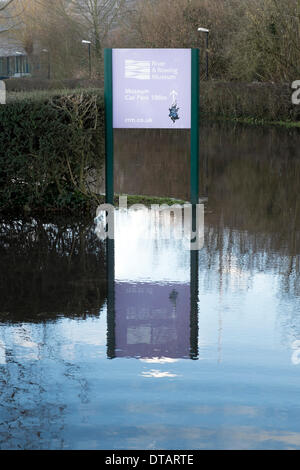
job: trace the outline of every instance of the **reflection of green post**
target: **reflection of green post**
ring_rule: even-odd
[[[198,312],[199,290],[198,284],[199,280],[199,251],[191,249],[190,254],[190,300],[191,304],[190,319],[190,358],[195,360],[198,359],[198,331],[199,327],[198,322]],[[197,205],[193,203],[192,208],[192,222],[191,226],[193,234],[197,234]]]
[[[106,249],[107,265],[107,357],[112,360],[115,356],[115,287],[115,254],[114,239],[107,239],[106,242],[107,251]]]
[[[112,49],[105,49],[104,54],[104,89],[105,111],[105,154],[106,162],[105,160],[106,168],[106,203],[113,204],[114,200],[114,169],[113,134],[113,98],[112,75]]]
[[[198,281],[199,259],[199,254],[198,250],[191,250],[190,255],[190,297],[191,301],[190,322],[190,358],[194,360],[198,360],[198,327],[199,329],[198,320],[198,306],[199,294]]]
[[[191,52],[191,122],[191,183],[190,181],[191,189],[191,204],[197,204],[199,199],[199,49],[192,49]]]

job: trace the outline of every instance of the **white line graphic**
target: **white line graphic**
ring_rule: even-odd
[[[151,78],[150,75],[150,71],[151,65],[150,61],[125,60],[125,78],[130,78],[142,80],[147,80]]]

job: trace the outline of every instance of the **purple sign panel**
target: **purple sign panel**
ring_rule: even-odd
[[[113,49],[113,128],[155,128],[178,129],[191,129],[191,49]]]
[[[163,285],[151,283],[115,283],[115,351],[116,357],[132,357],[149,358],[156,357],[179,358],[188,358],[190,351],[190,285],[177,283]]]

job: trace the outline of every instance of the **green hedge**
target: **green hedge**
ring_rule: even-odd
[[[104,115],[103,97],[101,92],[93,90],[84,92],[69,92],[46,94],[20,94],[19,99],[10,99],[7,105],[0,106],[0,211],[9,211],[20,209],[74,209],[85,207],[91,203],[94,196],[87,184],[100,175],[104,159]]]
[[[231,82],[209,81],[200,83],[200,100],[202,116],[236,119],[248,119],[254,121],[260,121],[271,122],[282,121],[286,122],[293,121],[300,121],[300,106],[296,106],[292,104],[292,91],[291,84],[260,83],[256,82],[252,83]]]
[[[0,105],[0,211],[10,211],[28,209],[72,209],[85,208],[95,202],[96,198],[92,180],[99,180],[103,172],[104,158],[104,113],[103,90],[91,89],[83,90],[49,90],[30,92],[9,92],[7,105]],[[291,105],[291,85],[231,83],[213,81],[200,83],[200,98],[202,117],[219,118],[251,119],[261,121],[300,121],[300,107]]]
[[[6,89],[8,93],[13,92],[23,92],[21,91],[29,92],[39,90],[79,89],[98,88],[103,88],[103,80],[97,79],[62,79],[64,80],[50,79],[52,80],[40,78],[23,77],[21,78],[12,78],[4,80],[6,85]]]

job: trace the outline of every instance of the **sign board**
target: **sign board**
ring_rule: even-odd
[[[105,149],[106,163],[105,167],[106,181],[106,202],[113,205],[114,201],[114,128],[191,129],[191,158],[190,171],[191,201],[193,205],[198,204],[199,197],[199,49],[105,49],[104,58],[105,85],[104,89],[105,107]]]
[[[112,60],[113,78],[113,128],[146,128],[191,129],[191,49],[113,49]]]

